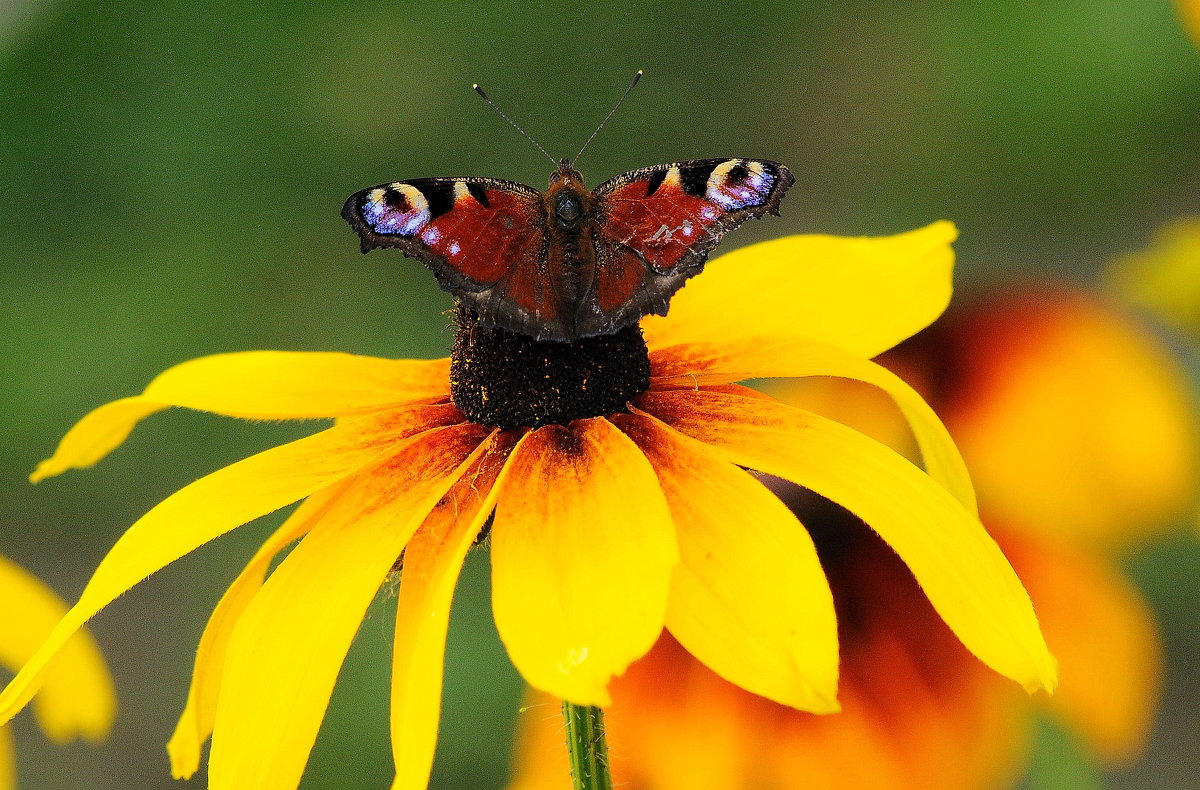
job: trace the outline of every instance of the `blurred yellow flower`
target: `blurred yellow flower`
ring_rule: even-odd
[[[1196,340],[1200,340],[1200,217],[1188,217],[1168,224],[1159,230],[1151,247],[1147,250],[1122,256],[1115,260],[1104,273],[1106,287],[1115,297],[1137,308],[1150,312],[1158,319]]]
[[[78,737],[97,742],[107,736],[116,713],[116,701],[111,678],[96,644],[87,631],[78,631],[62,646],[58,660],[44,673],[34,699],[34,711],[39,727],[53,741],[64,743]],[[67,610],[66,605],[42,582],[8,559],[0,557],[0,665],[15,672],[32,656]],[[0,790],[11,790],[17,786],[11,736],[8,726],[0,726]]]
[[[1023,587],[976,516],[973,491],[957,450],[931,408],[902,381],[868,359],[933,321],[949,301],[954,227],[940,223],[884,239],[786,238],[725,255],[675,298],[669,318],[644,321],[650,384],[624,411],[553,425],[502,430],[470,422],[451,400],[451,361],[386,360],[325,353],[247,352],[198,359],[167,370],[140,395],[104,405],[75,425],[35,479],[94,463],[123,441],[141,418],[176,405],[250,419],[337,418],[334,427],[231,465],[181,489],[133,525],[101,563],[80,601],[0,697],[0,716],[9,717],[23,705],[65,638],[108,603],[150,574],[213,538],[297,500],[306,499],[259,551],[217,606],[200,644],[188,705],[169,747],[176,777],[197,771],[201,746],[211,733],[210,787],[221,790],[297,787],[344,656],[367,607],[398,561],[402,564],[395,635],[391,726],[397,788],[423,788],[428,779],[438,724],[443,650],[452,592],[463,559],[492,515],[493,606],[497,628],[516,667],[531,685],[579,705],[608,705],[610,682],[651,649],[665,629],[693,656],[726,680],[780,704],[820,712],[837,710],[837,629],[831,595],[811,540],[784,505],[740,466],[759,469],[803,484],[854,511],[885,538],[960,642],[989,666],[1032,690],[1055,684],[1055,670]],[[733,384],[746,378],[842,375],[879,387],[898,403],[915,434],[928,474],[883,445],[841,425]],[[475,346],[474,330],[464,330],[455,354]],[[277,554],[299,539],[298,545],[267,575]]]
[[[1038,699],[1080,735],[1100,759],[1119,764],[1137,755],[1151,726],[1161,667],[1156,627],[1144,602],[1094,542],[1118,543],[1118,530],[1143,534],[1178,516],[1195,492],[1193,404],[1181,371],[1154,339],[1121,315],[1081,293],[1059,289],[993,299],[957,312],[883,358],[941,410],[969,461],[983,462],[976,477],[985,521],[1031,593],[1047,641],[1060,661],[1061,687],[1053,697]],[[841,646],[840,715],[820,717],[781,706],[726,683],[665,637],[614,686],[608,733],[615,783],[632,790],[842,790],[865,787],[883,790],[988,790],[1012,786],[1027,750],[1032,704],[970,656],[938,618],[905,566],[858,517],[808,492],[776,482],[775,487],[811,532],[833,591]],[[771,393],[844,422],[909,452],[912,437],[878,393],[850,382],[805,381],[773,384]],[[564,790],[569,786],[561,746],[561,723],[549,697],[535,695],[521,722],[513,790]],[[1139,432],[1145,438],[1123,455],[1105,449]],[[987,461],[997,452],[1018,469]],[[1015,406],[1017,397],[1025,397],[1029,415]],[[1077,473],[1080,463],[1097,479]]]
[[[1182,22],[1186,30],[1199,47],[1200,45],[1200,0],[1176,0],[1176,6]]]

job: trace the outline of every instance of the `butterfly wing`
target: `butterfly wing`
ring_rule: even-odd
[[[580,319],[580,334],[601,334],[616,331],[650,313],[666,314],[670,297],[690,278],[701,271],[708,255],[724,235],[749,218],[778,213],[779,203],[795,179],[783,164],[765,160],[733,159],[706,159],[661,165],[632,171],[605,182],[596,189],[597,211],[595,297],[592,314]]]
[[[429,266],[443,289],[454,295],[475,312],[484,327],[495,326],[535,336],[551,334],[560,308],[546,267],[547,226],[541,193],[531,187],[509,181],[481,178],[425,178],[384,184],[355,193],[347,201],[341,214],[360,236],[363,253],[378,247],[393,247]]]

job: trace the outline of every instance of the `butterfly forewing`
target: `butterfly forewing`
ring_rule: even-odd
[[[603,209],[604,240],[627,247],[658,272],[665,273],[683,266],[699,265],[724,234],[749,218],[777,212],[783,193],[794,180],[789,170],[778,163],[760,160],[728,159],[709,159],[667,164],[626,173],[603,184],[595,190]]]
[[[595,190],[598,205],[597,262],[597,304],[601,314],[588,329],[593,333],[614,332],[650,313],[666,314],[670,297],[703,267],[709,253],[724,235],[749,218],[776,212],[784,193],[794,180],[789,170],[779,163],[764,160],[712,159],[673,163],[632,171],[605,182]]]
[[[356,193],[348,199],[341,214],[359,234],[364,253],[376,247],[394,247],[430,266],[443,288],[465,300],[492,287],[515,267],[536,267],[545,245],[545,224],[538,190],[515,182],[481,178],[426,178],[384,184]]]

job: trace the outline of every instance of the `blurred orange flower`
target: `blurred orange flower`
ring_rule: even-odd
[[[941,376],[941,391],[932,393],[960,445],[990,522],[1038,536],[1050,535],[1098,546],[1122,546],[1160,528],[1191,502],[1197,469],[1195,402],[1185,372],[1149,331],[1115,309],[1077,291],[1044,288],[982,304],[966,315],[950,315],[928,343],[939,343],[920,368],[910,365],[900,372],[921,389],[920,377]],[[931,379],[924,386],[927,391],[937,384]]]
[[[1061,662],[1061,685],[1055,696],[1031,699],[1008,688],[958,644],[925,599],[913,577],[875,534],[849,513],[790,484],[773,484],[811,532],[834,595],[841,647],[840,714],[821,717],[780,706],[729,685],[689,657],[668,636],[612,686],[614,702],[608,718],[614,781],[631,790],[699,789],[748,790],[831,790],[838,788],[983,790],[1011,785],[1022,768],[1033,711],[1043,704],[1076,732],[1100,759],[1116,764],[1132,758],[1144,743],[1156,705],[1160,668],[1157,630],[1147,606],[1102,550],[1157,530],[1190,504],[1197,465],[1194,405],[1182,371],[1150,334],[1113,309],[1077,291],[1038,289],[1002,295],[947,314],[942,321],[885,357],[883,361],[915,385],[945,417],[975,476],[983,517],[1030,592],[1051,649]],[[837,419],[911,454],[911,435],[879,392],[842,380],[781,383],[771,394]],[[561,745],[561,723],[552,700],[538,696],[523,716],[513,790],[561,790],[569,786]]]

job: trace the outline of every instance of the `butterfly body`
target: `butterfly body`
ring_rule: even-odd
[[[784,165],[764,160],[714,159],[667,164],[625,173],[591,190],[566,158],[561,160],[544,192],[514,182],[483,178],[429,178],[395,182],[360,191],[349,197],[341,214],[359,234],[363,253],[378,247],[394,247],[428,265],[441,285],[478,316],[483,327],[495,326],[543,340],[569,341],[619,331],[650,313],[666,314],[671,295],[700,270],[721,236],[748,218],[778,212],[779,203],[794,178]]]

